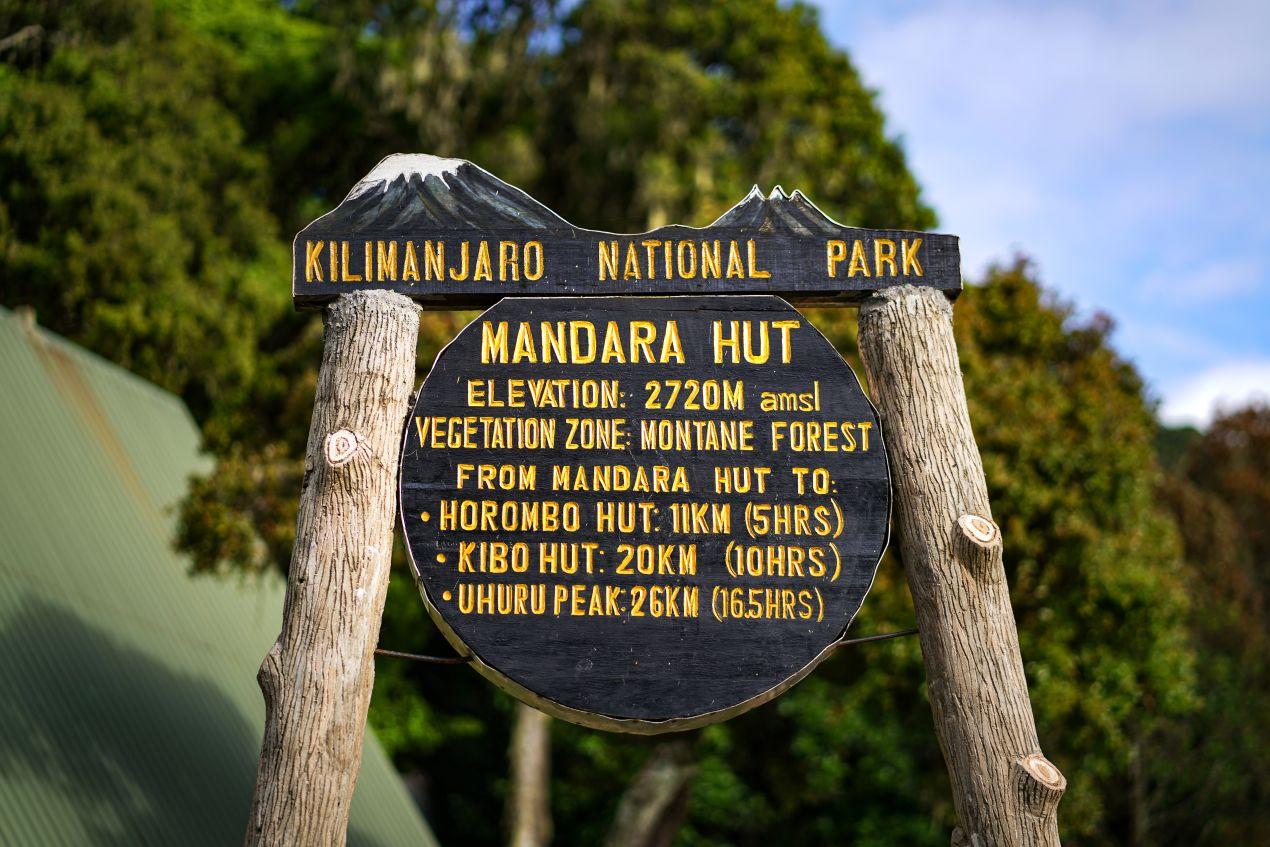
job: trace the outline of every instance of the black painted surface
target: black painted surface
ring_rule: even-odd
[[[709,297],[645,298],[515,298],[503,300],[471,324],[442,352],[421,390],[405,434],[400,477],[400,506],[409,552],[434,618],[492,669],[531,692],[571,710],[622,719],[658,721],[690,718],[740,706],[801,672],[844,632],[870,586],[887,538],[890,498],[888,467],[877,416],[849,367],[811,324],[777,297]],[[601,335],[609,320],[624,330],[633,319],[652,322],[659,332],[652,349],[659,352],[668,322],[676,322],[685,363],[481,364],[482,322],[509,321],[508,354],[519,322],[528,322],[537,343],[541,322],[590,321]],[[580,532],[441,530],[442,501],[455,498],[497,501],[571,501],[580,504]],[[469,408],[467,380],[492,380],[497,395],[506,398],[508,379],[618,379],[622,409],[532,408]],[[429,416],[537,417],[558,422],[554,449],[421,446],[419,425],[433,431]],[[692,493],[552,491],[552,465],[584,466],[685,467]],[[754,451],[648,450],[639,445],[639,421],[651,419],[753,421]],[[769,337],[771,361],[760,365],[714,362],[711,321],[731,322],[798,321],[789,332],[790,362],[781,364],[776,330]],[[725,565],[726,550],[739,544],[816,546],[828,562],[825,575],[796,577],[731,575]],[[769,423],[774,420],[801,422],[851,421],[871,424],[867,452],[857,430],[855,452],[771,452]],[[749,588],[806,591],[817,611],[811,619],[717,619],[716,591]],[[669,380],[743,380],[743,410],[686,410],[682,391],[674,409],[646,409],[647,382]],[[462,614],[457,593],[464,584],[546,584],[546,614]],[[696,575],[618,575],[618,543],[696,544]],[[829,517],[829,535],[790,531],[753,539],[747,530],[746,507],[751,504],[821,507]],[[528,572],[521,574],[459,573],[460,542],[528,542]],[[595,451],[563,449],[567,418],[625,418],[634,443],[627,448]],[[455,488],[459,463],[535,466],[537,487],[529,491],[481,491]],[[699,589],[698,613],[692,617],[632,618],[632,585]],[[621,614],[576,617],[552,614],[554,586],[621,586]],[[552,576],[539,573],[538,542],[599,542],[594,572]],[[732,526],[727,534],[671,533],[671,503],[729,504]],[[653,532],[597,533],[596,501],[654,503]],[[766,493],[715,493],[714,467],[771,467]],[[820,411],[762,412],[761,392],[818,393]],[[792,467],[827,468],[834,486],[827,494],[798,493]],[[670,399],[663,385],[658,400]]]
[[[901,284],[935,287],[955,298],[962,288],[957,237],[944,234],[845,227],[828,218],[800,192],[753,192],[711,225],[702,229],[675,225],[640,234],[610,234],[574,226],[531,197],[471,163],[427,157],[391,157],[359,183],[339,206],[298,233],[293,246],[293,297],[298,306],[315,306],[351,290],[391,289],[412,297],[426,308],[486,307],[504,296],[657,295],[762,293],[780,295],[795,303],[855,303],[881,288]],[[515,280],[509,266],[499,280],[498,252],[501,241],[516,245],[517,252],[531,241],[541,245],[541,275],[532,280],[518,267]],[[719,242],[724,267],[706,276],[700,245]],[[391,168],[394,159],[452,163],[448,168],[425,172]],[[446,246],[440,277],[428,271],[424,257],[425,244]],[[482,240],[493,256],[491,279],[477,280],[475,264]],[[601,274],[600,244],[618,252],[617,279]],[[725,261],[734,241],[743,261],[742,273],[728,274]],[[408,279],[404,268],[407,243],[417,253],[418,279]],[[829,274],[829,242],[843,241],[845,252]],[[625,259],[632,244],[641,261],[638,278],[629,274]],[[646,241],[671,242],[670,263],[659,245],[649,262]],[[863,262],[851,274],[851,255],[857,240]],[[465,242],[470,254],[466,275],[459,256]],[[895,247],[892,263],[876,261],[891,249]],[[687,243],[682,267],[678,256],[679,243]],[[392,262],[380,259],[390,248],[397,254]],[[696,256],[690,278],[687,272],[690,252]],[[902,254],[910,249],[914,262],[905,264]]]

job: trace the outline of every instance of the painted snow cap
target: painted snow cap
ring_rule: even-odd
[[[711,227],[733,227],[774,234],[787,233],[807,236],[839,234],[843,228],[827,216],[798,190],[788,196],[778,184],[766,197],[756,184],[743,200],[713,223]]]
[[[408,180],[412,176],[417,176],[421,179],[431,176],[439,177],[444,183],[447,174],[454,174],[467,161],[456,158],[445,158],[427,154],[393,154],[383,159],[361,180],[357,183],[349,193],[350,198],[377,187],[381,188],[398,177],[402,177]]]
[[[464,231],[521,228],[573,231],[573,227],[549,209],[522,191],[463,159],[439,157],[427,154],[396,154],[387,157],[358,182],[336,209],[306,227],[305,233],[339,232],[344,234],[407,235],[419,229]]]

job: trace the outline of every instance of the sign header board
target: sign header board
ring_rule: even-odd
[[[293,299],[298,306],[316,306],[354,290],[387,289],[405,294],[427,308],[485,307],[505,296],[577,296],[774,293],[796,304],[852,304],[882,288],[903,284],[935,288],[954,298],[962,288],[957,237],[934,233],[845,227],[829,218],[798,190],[787,196],[779,187],[765,195],[757,188],[707,228],[670,225],[642,234],[614,234],[576,227],[525,193],[468,161],[414,154],[389,156],[356,185],[339,206],[299,232],[293,244]]]

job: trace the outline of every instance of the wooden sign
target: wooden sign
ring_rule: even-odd
[[[523,700],[561,718],[600,728],[652,734],[721,721],[776,696],[812,670],[845,633],[869,588],[886,541],[892,489],[878,415],[830,344],[787,303],[861,304],[859,346],[892,429],[908,577],[930,677],[942,691],[933,713],[961,825],[952,842],[1059,844],[1056,811],[1067,781],[1039,749],[1003,564],[1003,550],[966,408],[949,303],[961,289],[955,236],[845,227],[827,218],[800,193],[755,191],[704,230],[672,225],[637,236],[582,230],[470,163],[420,154],[385,158],[335,209],[299,232],[294,243],[293,296],[298,307],[329,304],[283,628],[260,669],[267,721],[246,843],[321,841],[345,829],[370,695],[371,667],[389,569],[393,445],[413,374],[420,305],[448,309],[496,303],[442,351],[405,425],[398,470],[398,508],[425,604],[442,631],[479,671]]]
[[[773,698],[809,672],[845,632],[872,581],[887,539],[891,495],[887,459],[877,414],[847,364],[808,320],[776,296],[505,298],[464,329],[437,358],[406,425],[400,471],[400,509],[408,548],[428,610],[450,641],[490,679],[527,702],[564,719],[595,727],[646,733],[688,728],[724,719]]]
[[[936,233],[848,228],[830,219],[798,190],[787,196],[779,187],[765,195],[757,188],[707,228],[670,225],[646,233],[621,235],[577,228],[522,191],[468,162],[425,155],[396,155],[383,160],[336,208],[300,231],[293,244],[293,297],[298,306],[320,305],[345,292],[385,288],[407,295],[428,308],[484,307],[508,295],[544,296],[762,293],[779,295],[797,304],[855,304],[881,288],[902,284],[938,289],[953,298],[962,290],[957,237]]]

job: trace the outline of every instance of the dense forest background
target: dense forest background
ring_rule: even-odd
[[[470,158],[586,227],[633,231],[672,221],[704,225],[743,196],[751,183],[801,188],[842,223],[931,229],[937,223],[878,107],[847,56],[830,45],[807,6],[771,0],[583,0],[575,3],[268,0],[0,0],[0,288],[5,306],[33,306],[41,323],[182,396],[198,420],[215,470],[191,482],[178,542],[203,578],[244,579],[287,566],[321,337],[320,315],[295,313],[289,302],[289,239],[388,153],[420,151]],[[1109,317],[1083,318],[1043,289],[1025,258],[1005,257],[957,302],[956,325],[971,410],[1005,544],[1007,567],[1042,745],[1070,781],[1059,819],[1069,844],[1201,845],[1270,843],[1266,596],[1270,543],[1270,407],[1227,410],[1206,432],[1162,430],[1138,373],[1116,353]],[[600,844],[637,776],[671,763],[682,778],[663,830],[678,845],[946,845],[954,814],[925,696],[920,651],[914,638],[843,650],[786,696],[741,718],[666,743],[553,725],[552,780],[555,844]],[[445,844],[501,842],[513,703],[469,671],[380,661],[370,720]],[[382,643],[415,652],[445,652],[404,568],[391,585]],[[914,619],[897,554],[890,553],[856,626],[862,634],[910,627]],[[472,315],[425,314],[419,361],[424,372],[437,351]],[[846,356],[855,357],[855,313],[831,309],[809,313]]]

